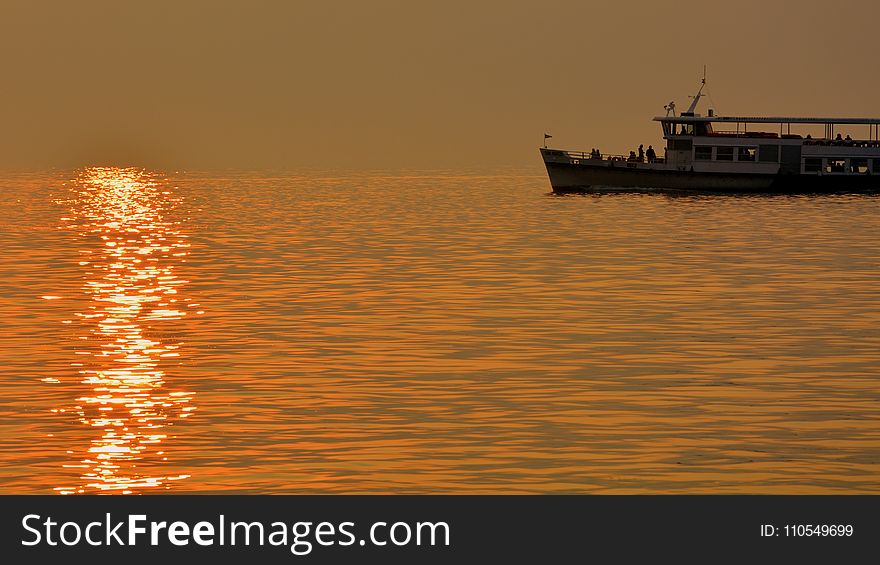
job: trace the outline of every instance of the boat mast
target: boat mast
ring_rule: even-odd
[[[693,114],[702,95],[702,91],[706,83],[706,67],[704,64],[704,70],[700,88],[697,93],[693,98],[692,102],[686,113],[691,115]]]

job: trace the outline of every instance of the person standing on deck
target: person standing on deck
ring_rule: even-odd
[[[651,144],[649,146],[646,152],[647,159],[649,163],[651,163],[655,162],[656,158],[656,153]]]
[[[643,149],[643,144],[640,144],[638,150],[638,161],[640,162],[644,162],[645,154],[644,147]]]

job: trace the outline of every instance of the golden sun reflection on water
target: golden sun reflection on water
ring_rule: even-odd
[[[165,214],[179,202],[156,176],[136,169],[91,168],[82,172],[73,187],[71,216],[63,219],[68,229],[75,231],[84,279],[83,288],[89,299],[86,311],[76,313],[80,344],[71,363],[80,375],[88,393],[77,399],[73,410],[81,423],[92,428],[94,435],[84,452],[67,451],[75,460],[64,467],[81,470],[79,484],[55,487],[61,494],[110,492],[135,493],[150,489],[170,488],[169,483],[190,475],[165,476],[156,470],[167,460],[162,444],[169,439],[169,427],[195,410],[191,392],[176,390],[166,381],[166,367],[180,362],[182,344],[175,334],[174,322],[199,308],[190,298],[182,297],[180,291],[187,281],[177,277],[176,270],[188,254],[189,245],[177,222],[166,219]]]

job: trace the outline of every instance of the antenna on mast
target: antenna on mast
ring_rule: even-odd
[[[706,82],[706,65],[704,65],[703,71],[703,75],[700,88],[695,96],[693,96],[693,100],[687,111],[688,114],[693,114],[698,103],[701,97],[703,96],[702,91],[705,86]]]

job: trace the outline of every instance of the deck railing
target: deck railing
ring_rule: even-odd
[[[832,146],[845,147],[874,148],[880,148],[880,142],[868,140],[832,140],[820,138],[820,139],[809,138],[802,141],[804,145]]]
[[[804,145],[835,146],[869,148],[880,148],[880,141],[876,140],[852,139],[836,139],[804,137],[798,134],[782,134],[781,136],[775,133],[761,132],[756,132],[728,131],[718,130],[711,133],[708,137],[732,137],[756,139],[793,139],[802,140]]]
[[[649,162],[646,157],[641,160],[628,156],[616,154],[611,154],[601,153],[596,156],[586,152],[580,151],[570,151],[564,150],[563,153],[571,159],[601,161],[627,162],[630,163],[644,163]],[[662,163],[666,160],[661,157],[657,157],[651,162],[658,163]]]

